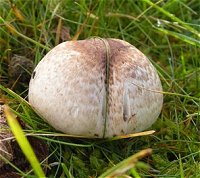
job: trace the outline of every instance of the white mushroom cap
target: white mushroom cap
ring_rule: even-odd
[[[116,135],[122,135],[142,131],[148,128],[155,122],[161,111],[163,100],[163,95],[157,91],[162,91],[161,83],[158,75],[152,64],[143,53],[130,44],[124,41],[116,39],[105,39],[95,38],[85,40],[64,42],[52,49],[38,64],[33,73],[29,88],[29,101],[33,108],[51,124],[56,129],[68,134],[89,137],[112,137]]]

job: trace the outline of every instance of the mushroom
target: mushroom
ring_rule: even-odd
[[[151,63],[143,53],[129,43],[122,40],[109,38],[108,39],[96,38],[92,38],[84,40],[63,42],[52,49],[39,63],[34,70],[29,86],[29,102],[38,114],[42,116],[46,121],[56,129],[70,135],[89,137],[105,138],[143,131],[149,127],[155,122],[159,115],[163,104],[163,97],[162,93],[157,91],[162,91],[161,83],[158,75],[155,69]]]

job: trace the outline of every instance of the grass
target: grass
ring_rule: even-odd
[[[17,120],[10,110],[8,106],[6,106],[5,109],[5,114],[8,121],[8,125],[9,125],[13,133],[23,152],[26,156],[26,157],[29,161],[34,170],[36,175],[39,177],[45,177],[45,175],[37,158],[27,138],[23,132],[21,127]]]
[[[83,0],[79,1],[65,0],[35,0],[31,1],[19,0],[12,1],[0,0],[0,99],[7,101],[14,113],[28,125],[28,129],[24,130],[25,134],[30,134],[35,137],[45,140],[49,146],[48,165],[42,164],[48,168],[47,177],[73,177],[77,178],[111,176],[114,169],[123,170],[121,177],[177,177],[195,178],[200,177],[200,120],[200,49],[200,8],[198,0],[139,0],[119,0],[111,1],[101,0],[97,1]],[[48,51],[63,40],[72,40],[88,38],[92,36],[109,37],[123,39],[134,45],[147,55],[157,69],[163,85],[164,92],[164,103],[161,115],[151,129],[156,130],[154,134],[145,136],[114,140],[98,140],[63,137],[41,119],[20,96],[26,98],[28,86],[28,82],[21,82],[17,80],[11,83],[8,68],[11,57],[15,54],[27,57],[36,65]],[[133,165],[128,164],[129,157],[140,153],[147,148],[152,148],[152,154],[144,157]],[[34,172],[28,172],[25,177],[33,176]],[[5,87],[12,88],[13,92]]]

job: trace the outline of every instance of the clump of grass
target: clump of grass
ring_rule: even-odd
[[[36,0],[32,1],[23,1],[25,0],[11,1],[0,1],[0,89],[1,99],[5,99],[10,105],[15,113],[27,124],[28,128],[25,133],[45,140],[49,145],[50,149],[47,176],[50,177],[97,177],[105,173],[113,167],[130,156],[149,147],[153,150],[151,156],[145,157],[137,163],[141,166],[122,172],[129,177],[200,177],[200,153],[199,149],[200,141],[199,133],[200,99],[200,62],[199,58],[200,54],[199,47],[200,46],[199,27],[200,22],[199,15],[200,8],[197,0],[176,1],[172,0],[164,1],[143,0],[139,1],[132,0],[122,1],[72,1],[60,0],[40,1]],[[50,49],[67,38],[75,39],[83,39],[93,36],[119,38],[127,41],[134,45],[146,54],[150,59],[158,71],[162,81],[164,92],[164,104],[162,112],[158,120],[152,127],[156,132],[152,135],[134,138],[123,139],[112,141],[104,141],[76,138],[68,138],[64,137],[58,133],[47,124],[38,116],[34,112],[26,102],[18,96],[26,98],[27,90],[22,91],[15,88],[13,92],[5,88],[9,85],[8,66],[13,54],[24,56],[32,60],[35,66]],[[30,176],[32,172],[25,175]]]

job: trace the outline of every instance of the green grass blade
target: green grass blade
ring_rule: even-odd
[[[167,35],[169,35],[181,40],[182,41],[186,42],[192,45],[200,47],[200,41],[195,39],[182,34],[171,31],[161,28],[156,28],[155,26],[156,30],[157,30]]]
[[[71,178],[72,177],[67,167],[64,163],[61,163],[61,165],[65,174],[67,177],[67,178]]]
[[[10,161],[4,157],[0,154],[0,158],[1,162],[2,160],[7,164],[9,165],[15,170],[22,175],[25,176],[25,173],[16,166]],[[1,176],[0,175],[0,177],[1,177]]]
[[[16,34],[30,42],[34,44],[47,50],[48,52],[50,49],[50,48],[32,39],[21,33],[14,28],[10,25],[11,31],[12,29],[13,34]],[[6,22],[0,15],[0,22],[3,22],[1,23],[6,24]]]
[[[22,103],[27,106],[30,107],[30,104],[24,99],[19,95],[11,90],[12,89],[7,88],[0,84],[0,90],[1,90],[5,92],[9,95],[14,98],[21,103]]]
[[[138,173],[135,168],[132,168],[131,170],[131,174],[136,178],[141,178],[139,174]]]
[[[46,177],[35,154],[29,142],[24,134],[22,129],[20,125],[8,106],[6,106],[5,109],[5,114],[9,125],[20,147],[25,155],[27,159],[31,165],[35,173],[38,177]]]
[[[138,161],[140,159],[151,154],[152,153],[152,149],[147,149],[143,150],[131,156],[119,163],[113,167],[109,169],[104,173],[97,178],[106,178],[104,177],[108,178],[115,177],[119,176],[123,174],[127,171],[134,167]]]
[[[180,19],[178,17],[174,16],[174,14],[169,13],[169,12],[162,8],[157,5],[150,0],[142,0],[158,10],[159,11],[161,12],[168,17],[177,22],[181,24],[186,29],[194,34],[200,38],[200,33],[195,29],[189,26],[184,22]]]
[[[185,177],[184,174],[182,160],[181,155],[179,153],[179,158],[180,170],[180,174],[181,178],[184,178]]]

